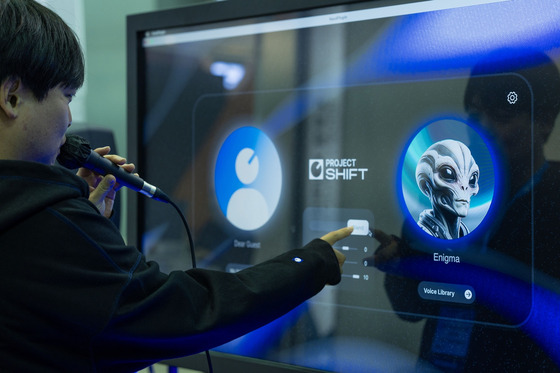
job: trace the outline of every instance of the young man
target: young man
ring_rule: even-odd
[[[313,241],[304,248],[295,250],[236,274],[197,269],[163,275],[155,263],[148,263],[137,249],[126,245],[115,226],[107,219],[112,210],[112,201],[118,187],[113,176],[101,177],[81,168],[77,175],[53,164],[65,139],[65,133],[72,121],[69,104],[84,78],[83,58],[76,36],[56,14],[31,0],[0,0],[0,249],[2,253],[0,264],[0,363],[2,371],[109,372],[138,370],[159,360],[195,353],[217,346],[270,322],[319,292],[325,285],[338,283],[344,256],[330,246],[350,234],[352,229],[345,228]],[[111,150],[107,147],[95,150],[130,172],[135,168],[121,157],[107,154]]]

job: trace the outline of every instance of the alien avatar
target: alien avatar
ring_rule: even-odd
[[[469,233],[469,229],[461,219],[467,216],[471,197],[478,193],[479,168],[471,154],[469,148],[459,141],[447,139],[435,143],[426,150],[419,160],[416,170],[416,180],[420,190],[431,200],[432,210],[426,209],[419,215],[418,225],[429,234],[435,237],[443,239],[453,239],[463,237]]]

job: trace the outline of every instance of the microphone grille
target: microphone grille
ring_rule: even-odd
[[[88,141],[79,135],[71,134],[66,136],[66,142],[61,146],[60,153],[57,158],[59,164],[69,169],[76,169],[82,166],[86,161],[91,152],[91,147]]]

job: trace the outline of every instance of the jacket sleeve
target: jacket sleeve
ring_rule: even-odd
[[[162,274],[156,263],[140,261],[130,281],[123,290],[116,309],[105,329],[98,337],[95,344],[101,365],[120,359],[124,365],[127,360],[148,359],[154,361],[197,353],[220,345],[262,326],[289,311],[317,293],[327,284],[337,284],[341,279],[337,260],[330,245],[322,240],[316,239],[301,249],[292,250],[277,257],[234,274],[202,269],[173,272],[169,275]]]

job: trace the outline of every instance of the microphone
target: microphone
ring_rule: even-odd
[[[69,169],[76,169],[80,167],[84,167],[101,175],[105,175],[109,174],[114,175],[118,183],[158,201],[169,203],[171,202],[170,198],[160,189],[148,183],[139,177],[126,171],[114,163],[92,150],[90,145],[87,140],[80,136],[73,134],[66,135],[66,142],[62,145],[57,160],[61,165]]]

